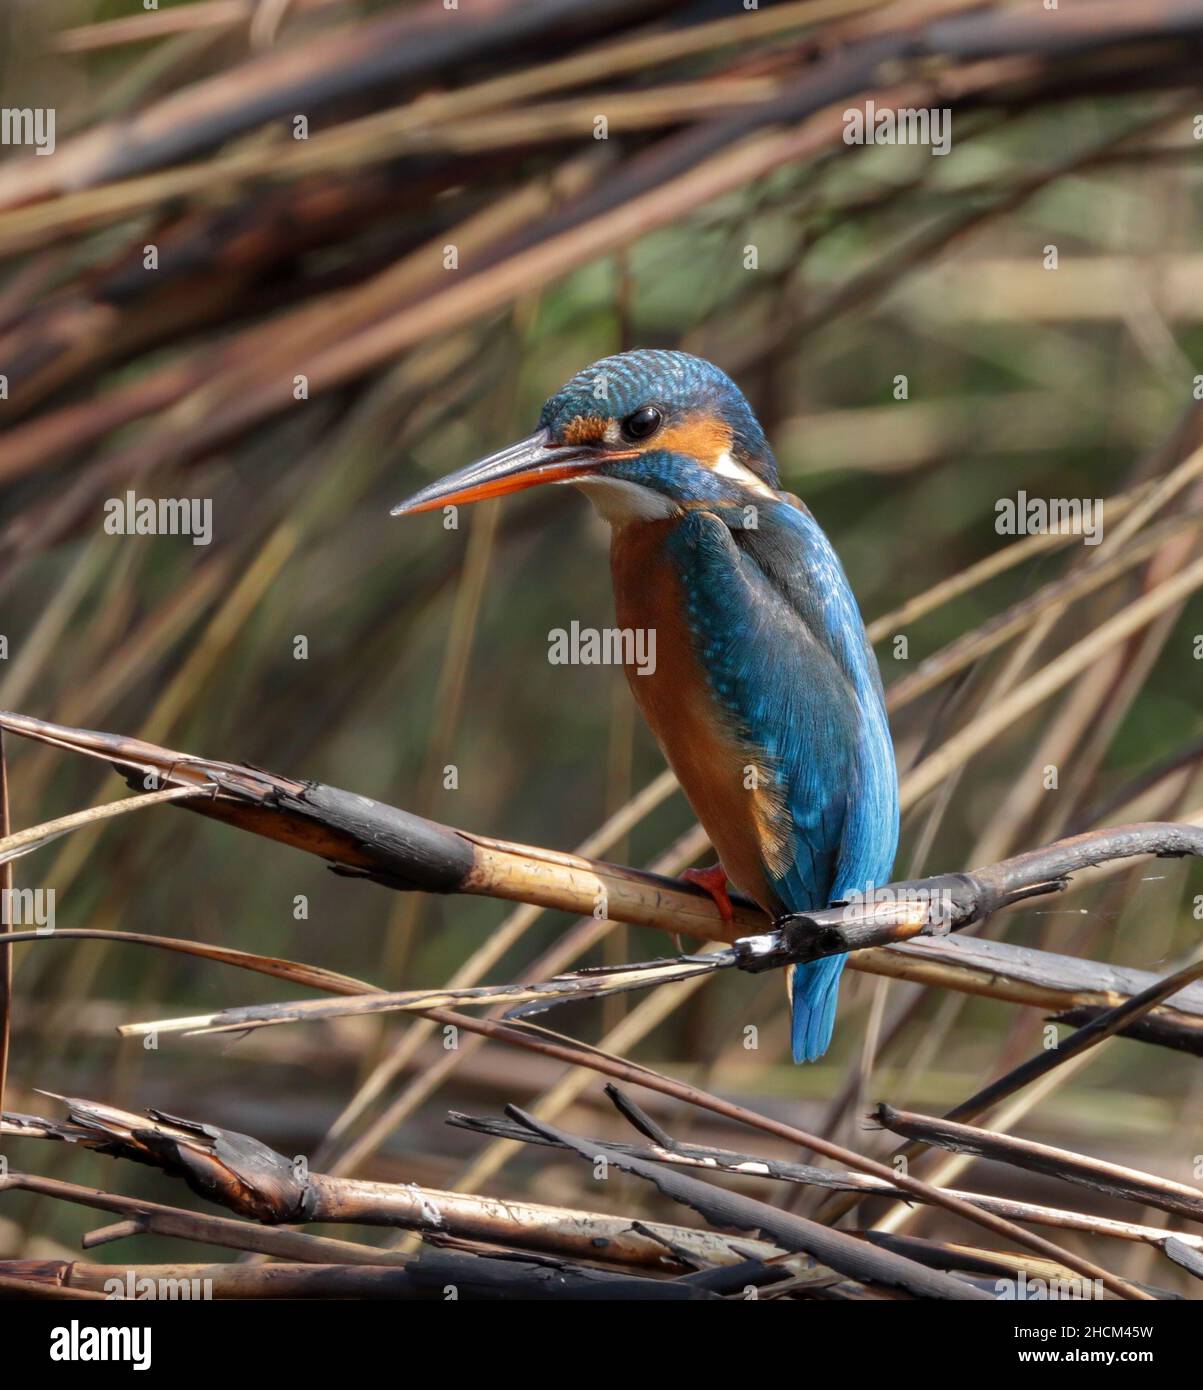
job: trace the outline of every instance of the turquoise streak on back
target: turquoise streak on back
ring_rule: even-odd
[[[810,514],[784,499],[761,504],[754,529],[738,529],[698,513],[677,527],[671,542],[679,551],[693,632],[710,689],[754,763],[781,789],[774,830],[786,849],[784,856],[767,846],[761,857],[773,900],[766,906],[780,914],[819,909],[889,881],[898,835],[897,777],[879,672],[850,586],[832,546]],[[827,1050],[833,1033],[843,955],[797,966],[792,972],[792,1048],[795,1061],[814,1061]]]

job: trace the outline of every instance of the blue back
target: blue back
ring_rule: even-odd
[[[765,861],[765,872],[783,911],[809,911],[889,881],[898,837],[897,775],[879,673],[851,588],[831,544],[809,513],[784,500],[758,502],[755,530],[736,527],[706,511],[693,512],[674,528],[671,538],[699,656],[712,693],[753,759],[776,781],[780,793],[777,811],[789,853]],[[846,959],[841,955],[796,968],[792,978],[794,1059],[813,1060],[827,1049],[833,1028],[839,977]]]

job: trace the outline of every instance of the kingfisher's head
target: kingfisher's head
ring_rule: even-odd
[[[725,373],[703,359],[676,351],[638,350],[602,359],[577,374],[544,404],[536,433],[427,487],[394,509],[395,516],[499,496],[547,482],[573,482],[588,494],[604,517],[615,524],[665,517],[694,504],[742,507],[778,488],[776,465],[763,431],[742,393]]]

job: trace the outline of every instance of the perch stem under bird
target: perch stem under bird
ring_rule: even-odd
[[[572,483],[585,493],[611,528],[611,570],[618,623],[623,631],[655,635],[655,662],[624,665],[632,693],[720,858],[720,866],[697,877],[729,918],[728,880],[773,918],[820,909],[888,881],[898,836],[898,786],[880,676],[851,587],[830,542],[804,504],[780,488],[773,451],[751,407],[734,382],[710,362],[678,352],[639,350],[600,360],[577,374],[545,403],[534,434],[419,491],[394,510],[407,515],[500,496],[547,483]],[[792,1047],[795,1061],[816,1060],[830,1045],[844,954],[791,966]]]

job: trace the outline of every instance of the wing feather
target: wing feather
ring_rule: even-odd
[[[819,907],[888,877],[897,839],[897,785],[879,675],[851,589],[831,545],[810,514],[784,501],[760,506],[757,528],[734,530],[714,512],[695,510],[674,530],[690,625],[711,690],[740,738],[759,752],[773,784],[783,853],[766,857],[766,875],[788,911]]]

